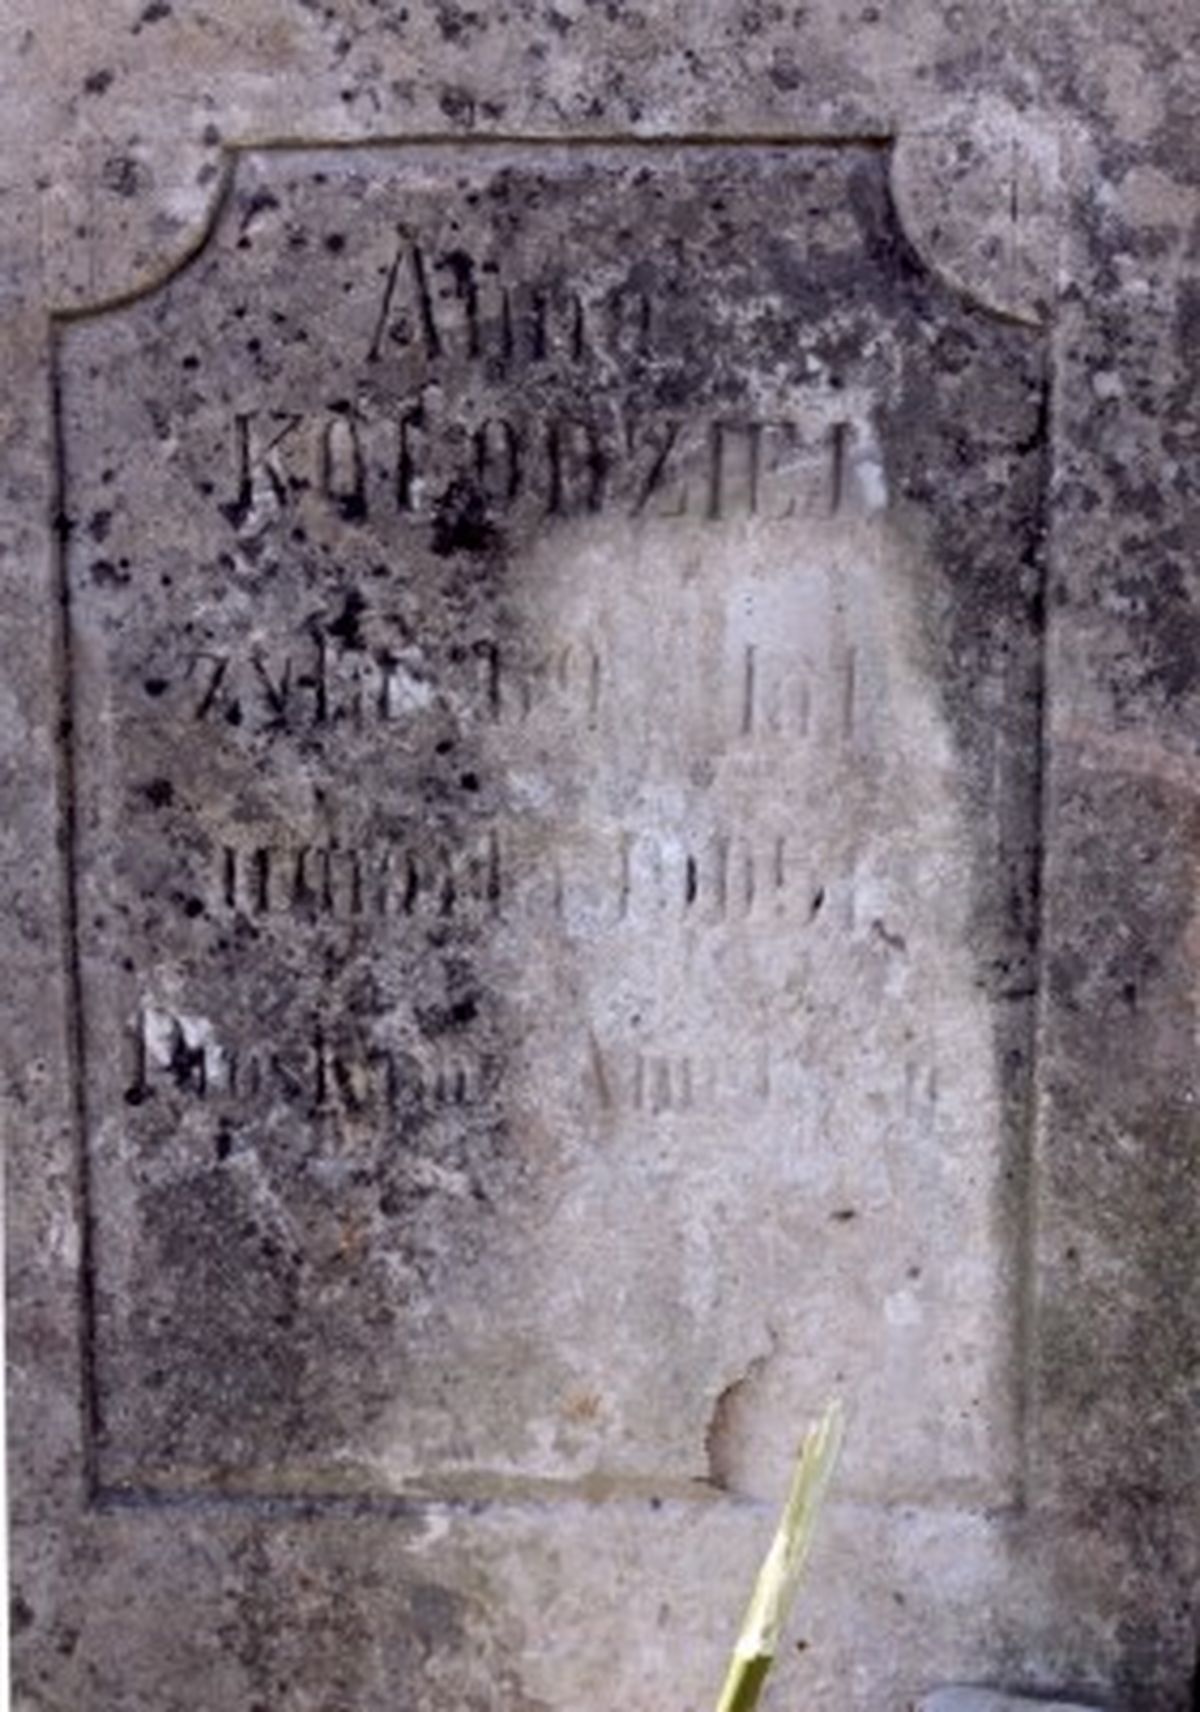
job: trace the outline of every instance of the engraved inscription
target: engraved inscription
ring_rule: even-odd
[[[73,861],[92,1254],[95,1453],[101,1486],[136,1492],[403,1492],[425,1481],[454,1493],[705,1479],[711,1406],[769,1334],[780,1354],[745,1487],[776,1487],[798,1419],[837,1381],[883,1429],[864,1436],[863,1491],[901,1497],[931,1482],[1003,1502],[1008,1452],[999,1397],[1008,1363],[993,1209],[1004,1146],[993,988],[1028,967],[1014,900],[1029,896],[1037,710],[1034,549],[1022,531],[1039,475],[1040,347],[904,266],[880,149],[831,147],[377,148],[246,152],[211,244],[160,291],[62,330],[60,371],[76,813]],[[889,1318],[898,1253],[932,1281]],[[988,443],[962,449],[963,412],[987,397]],[[557,1401],[584,1386],[604,1402],[565,1426]],[[963,509],[947,514],[935,472],[955,458]],[[989,605],[966,646],[960,616],[970,600]]]
[[[810,912],[817,891],[805,885],[805,868],[783,835],[754,842],[719,830],[674,838],[663,832],[613,831],[606,842],[597,839],[573,869],[562,856],[544,851],[533,838],[493,827],[481,835],[474,849],[439,849],[415,834],[410,844],[371,850],[301,842],[220,847],[208,897],[231,911],[256,916],[284,914],[301,921],[497,915],[514,906],[569,915],[576,895],[584,895],[614,923],[650,917],[713,924],[766,911],[780,920]]]
[[[499,263],[480,260],[463,247],[433,257],[414,232],[402,227],[388,268],[368,356],[378,362],[386,342],[396,350],[417,350],[433,369],[442,361],[489,359],[507,369],[557,361],[577,364],[598,344],[619,359],[649,353],[652,344],[653,300],[648,293],[622,285],[597,298],[569,285],[548,286],[505,277]]]
[[[261,410],[235,413],[229,435],[227,492],[219,508],[240,541],[256,541],[273,529],[282,529],[315,499],[331,517],[351,523],[387,516],[416,522],[433,514],[440,495],[455,482],[470,482],[496,515],[525,510],[550,520],[612,509],[633,517],[701,517],[713,523],[745,516],[775,524],[796,523],[807,517],[871,512],[882,505],[878,451],[866,415],[848,419],[843,397],[817,403],[809,419],[604,418],[564,413],[538,419],[490,414],[490,401],[447,420],[429,400],[393,415],[352,410]]]
[[[489,1073],[487,1065],[462,1054],[382,1045],[341,1032],[337,1039],[327,1036],[327,1025],[315,1017],[274,1044],[264,1040],[222,1041],[213,1025],[205,1019],[145,1007],[132,1034],[130,1083],[125,1096],[128,1105],[139,1106],[159,1092],[190,1097],[237,1112],[278,1098],[310,1118],[335,1109],[350,1115],[397,1113],[407,1107],[472,1105],[481,1102]]]
[[[156,669],[145,674],[153,703],[179,704],[196,720],[273,738],[325,729],[352,733],[374,726],[410,727],[437,707],[452,706],[463,719],[519,727],[534,719],[564,721],[599,732],[602,718],[637,691],[620,659],[586,635],[539,652],[513,650],[492,638],[461,639],[434,647],[411,630],[401,611],[367,612],[362,602],[352,610],[356,644],[351,650],[339,645],[338,631],[347,624],[347,612],[311,614],[292,637],[233,638],[228,651],[183,652],[179,677],[171,680]],[[766,639],[744,645],[739,659],[724,662],[717,682],[674,684],[678,694],[717,709],[726,739],[809,738],[833,743],[853,735],[856,663],[853,646],[838,648],[831,660]]]

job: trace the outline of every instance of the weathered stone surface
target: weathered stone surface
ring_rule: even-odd
[[[1183,5],[749,7],[301,4],[69,6],[12,0],[0,30],[12,96],[0,109],[4,874],[17,1704],[24,1710],[700,1707],[709,1703],[802,1418],[836,1387],[851,1404],[851,1443],[794,1638],[771,1689],[781,1705],[903,1707],[940,1681],[1071,1685],[1065,1699],[1172,1712],[1192,1703],[1197,1572],[1193,512],[1196,20]]]
[[[479,151],[249,156],[204,254],[155,295],[64,332],[58,360],[66,507],[80,982],[92,1208],[97,1468],[114,1487],[493,1491],[509,1480],[711,1482],[766,1494],[783,1482],[798,1423],[841,1387],[861,1415],[856,1484],[883,1496],[1012,1491],[1011,1311],[992,1229],[1006,1143],[992,1038],[1029,1010],[1038,740],[1037,556],[1045,376],[1041,340],[964,309],[904,262],[878,149]],[[928,472],[962,458],[953,514]]]

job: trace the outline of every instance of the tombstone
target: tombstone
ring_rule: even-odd
[[[1111,111],[1087,110],[1031,24],[1025,98],[985,63],[948,75],[983,28],[925,6],[914,42],[867,7],[862,71],[830,19],[730,17],[753,74],[724,92],[672,72],[671,8],[652,9],[627,72],[629,18],[514,25],[503,54],[486,13],[337,7],[284,24],[265,3],[240,47],[162,5],[145,8],[120,43],[97,22],[69,52],[89,61],[60,99],[34,25],[22,45],[50,155],[14,140],[5,346],[11,396],[32,401],[11,435],[9,897],[10,1350],[17,1706],[575,1712],[710,1704],[805,1421],[840,1394],[851,1429],[802,1603],[769,1692],[823,1709],[903,1707],[956,1680],[1161,1710],[1185,1704],[1193,1665],[1191,1123],[1190,656],[1165,638],[1184,623],[1185,383],[1163,353],[1191,195],[1156,158],[1167,125],[1097,16]],[[949,1689],[922,1704],[1003,1705],[1003,1692]]]

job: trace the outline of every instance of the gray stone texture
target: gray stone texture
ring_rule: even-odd
[[[1043,1712],[1087,1712],[1086,1708],[1059,1700],[1033,1699],[984,1688],[970,1687],[953,1687],[935,1691],[918,1702],[917,1712],[1027,1712],[1031,1708],[1040,1707]]]
[[[16,1705],[20,1712],[601,1711],[710,1705],[803,1421],[836,1389],[850,1411],[848,1447],[768,1706],[994,1712],[1015,1703],[958,1681],[1149,1712],[1190,1707],[1197,1646],[1196,762],[1200,669],[1194,565],[1199,22],[1172,4],[495,5],[10,1],[0,25],[0,283],[4,1061]]]

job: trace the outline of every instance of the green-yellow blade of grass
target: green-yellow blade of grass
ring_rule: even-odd
[[[839,1452],[843,1430],[843,1416],[840,1404],[835,1401],[806,1433],[779,1525],[758,1575],[732,1657],[717,1712],[750,1712],[757,1705],[765,1677],[772,1661],[810,1549],[817,1516]]]

